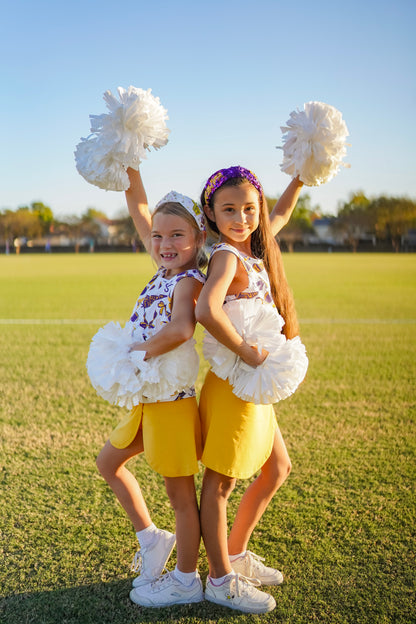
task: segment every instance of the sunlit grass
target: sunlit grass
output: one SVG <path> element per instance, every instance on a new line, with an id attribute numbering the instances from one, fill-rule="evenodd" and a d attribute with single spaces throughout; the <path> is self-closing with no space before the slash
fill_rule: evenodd
<path id="1" fill-rule="evenodd" d="M 277 608 L 262 621 L 292 623 L 410 623 L 416 619 L 414 562 L 415 514 L 415 417 L 416 255 L 297 254 L 284 256 L 286 269 L 295 294 L 310 363 L 307 379 L 294 396 L 275 407 L 294 466 L 287 484 L 276 496 L 254 534 L 251 548 L 284 571 L 286 583 L 270 590 L 277 599 Z M 99 327 L 97 320 L 127 320 L 139 291 L 154 270 L 148 257 L 141 254 L 81 255 L 0 257 L 0 321 L 6 319 L 91 319 L 87 324 L 0 324 L 1 485 L 2 492 L 0 564 L 1 595 L 0 620 L 6 623 L 56 623 L 215 622 L 253 622 L 258 620 L 205 603 L 157 611 L 131 605 L 128 596 L 131 578 L 128 568 L 136 546 L 130 522 L 95 469 L 95 456 L 123 412 L 98 398 L 87 379 L 85 365 L 90 339 Z M 172 529 L 175 521 L 161 480 L 141 458 L 130 463 L 141 483 L 156 524 Z M 230 521 L 247 483 L 240 482 L 230 504 Z M 207 573 L 206 555 L 201 545 L 200 571 L 203 578 Z M 206 366 L 203 362 L 198 383 L 199 389 Z"/>

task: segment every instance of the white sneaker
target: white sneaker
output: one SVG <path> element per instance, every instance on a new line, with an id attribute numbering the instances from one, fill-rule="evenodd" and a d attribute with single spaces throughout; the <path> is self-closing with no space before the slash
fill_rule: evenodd
<path id="1" fill-rule="evenodd" d="M 205 599 L 211 602 L 218 604 L 247 613 L 257 614 L 270 612 L 275 608 L 276 604 L 275 599 L 270 595 L 257 589 L 255 586 L 261 584 L 252 579 L 248 579 L 238 574 L 233 574 L 229 580 L 225 580 L 221 585 L 215 587 L 209 576 L 207 580 L 205 592 Z"/>
<path id="2" fill-rule="evenodd" d="M 154 607 L 161 607 L 179 604 L 183 604 L 194 603 L 202 601 L 204 597 L 201 580 L 199 575 L 190 586 L 186 586 L 175 577 L 173 572 L 167 572 L 158 579 L 150 583 L 133 588 L 130 593 L 130 599 L 135 603 L 143 606 Z"/>
<path id="3" fill-rule="evenodd" d="M 150 582 L 158 578 L 162 572 L 167 561 L 175 545 L 176 539 L 175 535 L 162 529 L 158 529 L 158 537 L 150 546 L 143 548 L 136 552 L 131 567 L 131 571 L 140 573 L 133 581 L 133 587 L 137 587 Z"/>
<path id="4" fill-rule="evenodd" d="M 247 551 L 245 555 L 234 560 L 230 563 L 234 571 L 248 578 L 255 578 L 263 585 L 279 585 L 283 583 L 283 576 L 280 571 L 270 567 L 265 566 L 262 562 L 265 559 L 250 551 Z"/>

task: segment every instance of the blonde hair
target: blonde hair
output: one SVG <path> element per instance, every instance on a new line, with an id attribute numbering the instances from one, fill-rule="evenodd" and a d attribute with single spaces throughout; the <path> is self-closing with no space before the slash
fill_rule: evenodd
<path id="1" fill-rule="evenodd" d="M 278 244 L 271 231 L 267 202 L 263 192 L 257 189 L 259 196 L 259 227 L 251 234 L 251 250 L 254 256 L 262 259 L 269 277 L 271 292 L 274 302 L 285 323 L 282 331 L 288 340 L 299 334 L 299 328 L 293 295 L 289 287 L 284 270 L 282 255 Z M 227 180 L 220 188 L 236 186 L 251 182 L 243 177 L 235 177 Z M 210 229 L 215 233 L 220 234 L 216 224 L 205 215 Z M 214 210 L 215 191 L 211 196 L 208 203 L 209 207 Z M 205 202 L 204 192 L 200 199 L 203 206 Z"/>
<path id="2" fill-rule="evenodd" d="M 158 206 L 152 214 L 152 222 L 155 215 L 160 214 L 168 214 L 180 217 L 186 221 L 194 230 L 197 249 L 196 260 L 198 268 L 201 269 L 206 267 L 208 263 L 208 258 L 205 252 L 202 233 L 194 217 L 180 204 L 176 202 L 167 202 Z M 198 240 L 203 241 L 198 246 Z"/>

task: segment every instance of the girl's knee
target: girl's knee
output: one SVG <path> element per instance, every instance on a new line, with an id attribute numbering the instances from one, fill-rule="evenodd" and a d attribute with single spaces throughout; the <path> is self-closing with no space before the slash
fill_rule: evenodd
<path id="1" fill-rule="evenodd" d="M 107 481 L 111 480 L 115 475 L 117 471 L 122 464 L 115 455 L 116 451 L 112 445 L 107 442 L 100 452 L 96 459 L 96 465 L 99 472 L 103 478 Z"/>
<path id="2" fill-rule="evenodd" d="M 110 467 L 104 457 L 100 453 L 96 459 L 96 465 L 98 470 L 100 474 L 104 479 L 105 481 L 110 482 L 112 478 L 114 478 L 115 474 L 114 470 Z"/>
<path id="3" fill-rule="evenodd" d="M 169 478 L 165 477 L 166 490 L 172 507 L 175 511 L 181 511 L 196 508 L 197 504 L 196 492 L 193 477 L 187 477 Z"/>
<path id="4" fill-rule="evenodd" d="M 106 463 L 103 457 L 103 449 L 96 458 L 96 466 L 100 474 L 103 476 L 106 468 Z"/>
<path id="5" fill-rule="evenodd" d="M 288 457 L 287 460 L 283 462 L 281 466 L 279 466 L 280 473 L 284 481 L 287 477 L 288 477 L 292 469 L 292 465 L 291 461 Z"/>
<path id="6" fill-rule="evenodd" d="M 277 463 L 276 468 L 275 475 L 275 479 L 279 484 L 279 485 L 283 483 L 288 477 L 291 471 L 292 467 L 291 461 L 288 456 L 287 458 L 283 459 Z"/>
<path id="7" fill-rule="evenodd" d="M 203 494 L 219 499 L 223 499 L 228 500 L 228 499 L 235 487 L 236 479 L 216 472 L 211 470 L 207 469 L 204 476 L 202 488 Z"/>
<path id="8" fill-rule="evenodd" d="M 292 469 L 292 465 L 289 456 L 285 458 L 281 458 L 276 462 L 268 462 L 264 467 L 262 471 L 262 475 L 269 485 L 270 489 L 278 489 L 285 481 L 288 477 Z"/>

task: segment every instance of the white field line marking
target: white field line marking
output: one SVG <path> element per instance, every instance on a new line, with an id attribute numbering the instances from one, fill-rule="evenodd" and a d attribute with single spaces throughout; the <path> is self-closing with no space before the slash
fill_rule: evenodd
<path id="1" fill-rule="evenodd" d="M 314 319 L 313 318 L 309 319 L 300 319 L 299 322 L 301 324 L 368 324 L 372 325 L 383 324 L 416 324 L 416 319 L 364 319 L 360 318 L 354 319 L 343 319 L 331 318 L 327 319 L 323 318 L 318 318 Z"/>
<path id="2" fill-rule="evenodd" d="M 14 319 L 0 318 L 0 325 L 103 325 L 115 319 L 29 319 Z M 367 324 L 371 325 L 408 324 L 416 324 L 416 319 L 357 319 L 353 318 L 349 319 L 325 318 L 308 318 L 299 320 L 300 324 L 317 324 L 321 325 L 342 324 Z M 123 324 L 125 321 L 118 320 Z"/>

